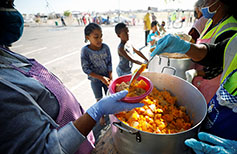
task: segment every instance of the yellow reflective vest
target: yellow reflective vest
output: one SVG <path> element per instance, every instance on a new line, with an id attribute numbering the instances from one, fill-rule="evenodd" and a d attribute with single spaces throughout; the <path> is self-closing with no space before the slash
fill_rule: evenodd
<path id="1" fill-rule="evenodd" d="M 221 82 L 223 82 L 223 81 L 233 70 L 237 69 L 237 32 L 235 35 L 231 37 L 227 44 L 225 48 L 224 54 L 223 65 L 223 71 L 221 79 Z"/>
<path id="2" fill-rule="evenodd" d="M 211 42 L 209 43 L 215 43 L 215 40 L 222 34 L 226 32 L 231 30 L 233 31 L 237 31 L 237 20 L 232 16 L 231 16 L 225 20 L 221 22 L 206 33 L 206 32 L 212 24 L 213 20 L 211 19 L 208 20 L 203 31 L 202 32 L 200 36 L 201 39 L 211 39 Z"/>
<path id="3" fill-rule="evenodd" d="M 221 83 L 223 83 L 224 79 L 231 73 L 235 70 L 237 69 L 237 32 L 235 35 L 231 37 L 231 38 L 228 42 L 225 48 L 224 54 L 223 65 L 223 71 L 221 79 Z M 224 86 L 224 87 L 227 91 L 235 96 L 236 96 L 237 92 L 236 90 L 237 86 L 237 72 L 235 72 L 229 79 L 229 80 Z"/>

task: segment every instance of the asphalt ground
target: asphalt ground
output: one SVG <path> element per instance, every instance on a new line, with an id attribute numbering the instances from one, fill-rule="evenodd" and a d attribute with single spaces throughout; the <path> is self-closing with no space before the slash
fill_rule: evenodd
<path id="1" fill-rule="evenodd" d="M 29 58 L 34 58 L 46 67 L 50 71 L 60 78 L 64 84 L 75 96 L 85 110 L 86 110 L 96 102 L 94 95 L 90 86 L 90 82 L 87 78 L 87 75 L 82 71 L 81 64 L 80 55 L 82 47 L 86 45 L 84 42 L 84 26 L 81 27 L 79 26 L 62 27 L 58 26 L 45 26 L 41 27 L 37 26 L 30 26 L 24 28 L 24 32 L 22 38 L 18 41 L 12 45 L 11 50 L 17 53 L 19 53 Z M 112 57 L 113 71 L 113 79 L 117 78 L 116 69 L 119 59 L 117 52 L 117 47 L 120 41 L 114 31 L 114 26 L 102 26 L 103 39 L 103 43 L 107 44 L 110 48 L 111 53 Z M 130 43 L 137 49 L 144 47 L 145 33 L 142 25 L 139 26 L 129 26 L 129 33 Z M 190 26 L 185 26 L 184 28 L 178 29 L 167 29 L 167 32 L 187 32 L 190 28 Z M 147 52 L 149 47 L 145 47 L 142 51 L 144 55 L 148 57 L 148 53 Z M 138 65 L 134 65 L 133 70 L 139 67 Z M 140 58 L 134 55 L 136 58 L 141 60 Z"/>

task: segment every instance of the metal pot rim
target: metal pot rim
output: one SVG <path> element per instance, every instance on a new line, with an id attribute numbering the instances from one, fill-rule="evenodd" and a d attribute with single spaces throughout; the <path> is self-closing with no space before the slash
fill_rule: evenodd
<path id="1" fill-rule="evenodd" d="M 204 113 L 198 122 L 193 126 L 189 129 L 181 132 L 169 134 L 157 134 L 144 131 L 134 128 L 126 124 L 121 121 L 113 114 L 114 117 L 116 118 L 117 122 L 121 122 L 121 124 L 125 126 L 131 130 L 133 130 L 141 132 L 152 135 L 163 136 L 169 136 L 180 135 L 191 131 L 197 128 L 198 126 L 199 128 L 202 122 L 203 122 L 206 117 L 207 113 L 207 109 L 206 107 L 206 112 L 204 112 Z M 178 78 L 176 79 L 181 80 L 197 90 L 197 88 L 195 87 L 190 83 L 179 77 L 172 75 L 162 73 L 150 72 L 143 72 L 143 75 L 146 77 L 148 76 L 144 75 L 144 73 L 149 73 L 154 74 L 152 73 L 159 74 L 165 76 L 171 76 L 173 78 Z M 189 114 L 189 117 L 192 117 L 192 115 L 190 116 Z M 201 94 L 199 90 L 198 92 Z M 155 85 L 152 86 L 156 87 Z"/>

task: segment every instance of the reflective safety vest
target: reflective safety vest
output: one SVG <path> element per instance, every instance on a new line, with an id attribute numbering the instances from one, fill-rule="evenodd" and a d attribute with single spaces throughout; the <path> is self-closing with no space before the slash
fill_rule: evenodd
<path id="1" fill-rule="evenodd" d="M 237 32 L 228 42 L 225 48 L 224 54 L 223 67 L 224 68 L 223 73 L 221 78 L 221 82 L 222 84 L 224 80 L 232 71 L 237 69 Z M 234 73 L 230 78 L 228 82 L 224 85 L 224 88 L 230 93 L 235 96 L 236 96 L 237 92 L 237 73 Z"/>
<path id="2" fill-rule="evenodd" d="M 221 79 L 221 84 L 225 78 L 234 70 L 237 69 L 237 32 L 235 35 L 231 37 L 227 44 L 225 48 L 224 54 L 223 67 L 223 71 Z"/>
<path id="3" fill-rule="evenodd" d="M 237 120 L 237 34 L 233 35 L 227 43 L 224 53 L 223 71 L 221 84 L 216 93 L 209 103 L 208 104 L 207 116 L 204 122 L 203 128 L 204 130 L 202 131 L 205 131 L 214 135 L 228 139 L 237 140 L 237 132 L 236 134 Z"/>
<path id="4" fill-rule="evenodd" d="M 217 25 L 207 32 L 207 31 L 212 24 L 213 20 L 211 19 L 208 20 L 206 24 L 204 29 L 199 38 L 204 39 L 211 39 L 210 43 L 215 43 L 215 40 L 222 34 L 228 31 L 237 31 L 237 20 L 232 16 L 231 16 L 225 20 L 221 22 Z"/>

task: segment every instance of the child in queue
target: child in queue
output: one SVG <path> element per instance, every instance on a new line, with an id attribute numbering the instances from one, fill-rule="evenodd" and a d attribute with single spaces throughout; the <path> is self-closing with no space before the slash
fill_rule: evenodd
<path id="1" fill-rule="evenodd" d="M 135 63 L 139 65 L 143 64 L 143 62 L 141 62 L 132 58 L 131 51 L 129 51 L 129 46 L 125 46 L 128 44 L 126 44 L 129 39 L 128 31 L 129 33 L 129 31 L 126 25 L 127 24 L 122 23 L 118 23 L 115 27 L 115 31 L 117 35 L 120 39 L 120 43 L 118 47 L 119 63 L 116 69 L 118 76 L 122 76 L 124 75 L 131 74 L 131 70 L 133 65 L 133 63 Z M 146 57 L 139 51 L 137 50 L 133 47 L 131 47 L 131 50 L 140 56 L 142 58 L 146 61 L 148 61 Z"/>
<path id="2" fill-rule="evenodd" d="M 158 30 L 158 26 L 157 28 L 158 22 L 156 20 L 152 22 L 151 25 L 151 32 L 148 36 L 147 41 L 148 44 L 150 44 L 150 50 L 154 49 L 156 46 L 156 44 L 158 36 L 160 36 L 160 32 Z"/>
<path id="3" fill-rule="evenodd" d="M 162 21 L 161 25 L 159 25 L 159 31 L 161 34 L 159 35 L 163 36 L 166 32 L 165 27 L 165 21 Z"/>
<path id="4" fill-rule="evenodd" d="M 102 31 L 101 27 L 97 24 L 93 23 L 91 23 L 86 26 L 84 30 L 85 38 L 85 42 L 89 41 L 89 44 L 83 47 L 81 51 L 81 63 L 82 69 L 88 76 L 88 78 L 91 82 L 91 87 L 95 96 L 96 100 L 99 101 L 103 96 L 102 89 L 104 89 L 104 93 L 106 94 L 109 85 L 111 80 L 112 80 L 112 63 L 110 50 L 108 46 L 106 44 L 102 43 Z M 102 117 L 99 123 L 104 124 L 104 120 Z"/>

